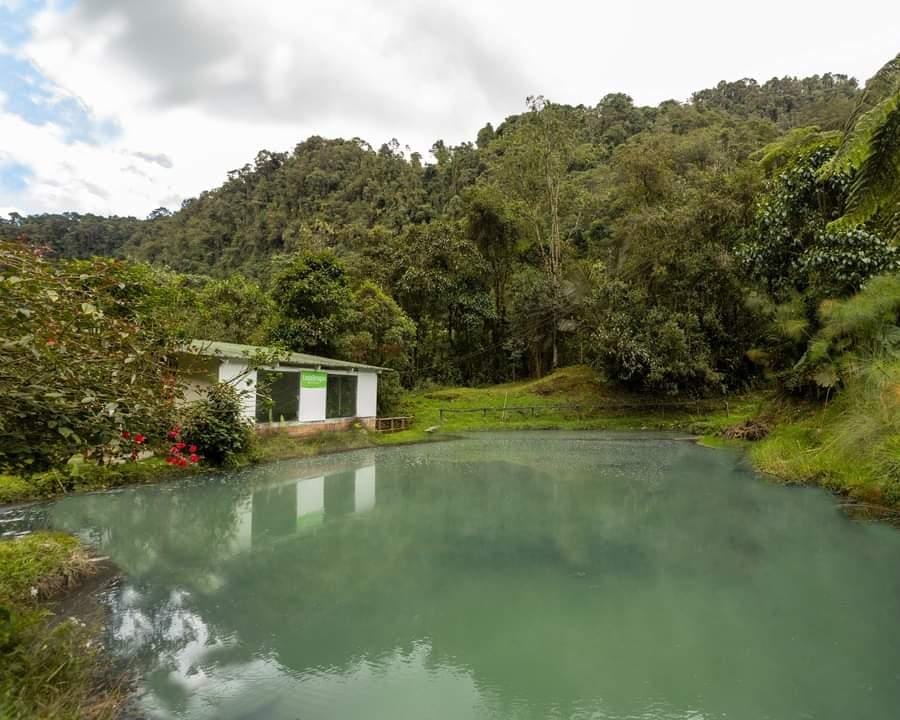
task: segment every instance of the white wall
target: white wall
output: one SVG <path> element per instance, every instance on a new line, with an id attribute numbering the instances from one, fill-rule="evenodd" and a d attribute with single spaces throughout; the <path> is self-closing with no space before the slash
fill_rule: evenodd
<path id="1" fill-rule="evenodd" d="M 235 387 L 242 393 L 243 414 L 246 419 L 255 420 L 256 405 L 255 392 L 258 373 L 254 370 L 247 370 L 247 363 L 234 359 L 224 359 L 218 367 L 218 378 L 220 382 L 231 382 L 240 377 Z M 377 392 L 378 374 L 373 372 L 357 372 L 357 416 L 363 418 L 377 416 Z M 326 388 L 304 388 L 300 382 L 300 391 L 299 420 L 302 422 L 320 422 L 326 420 Z M 330 372 L 327 374 L 347 374 Z"/>
<path id="2" fill-rule="evenodd" d="M 243 415 L 246 419 L 255 420 L 256 402 L 255 390 L 257 381 L 257 370 L 248 370 L 248 364 L 238 360 L 224 359 L 219 367 L 218 376 L 220 382 L 231 382 L 240 377 L 238 382 L 234 383 L 237 390 L 241 393 L 243 409 Z"/>
<path id="3" fill-rule="evenodd" d="M 300 398 L 299 421 L 324 421 L 326 416 L 326 387 L 320 388 L 304 388 L 300 382 Z"/>
<path id="4" fill-rule="evenodd" d="M 378 377 L 377 373 L 371 372 L 359 372 L 357 384 L 357 417 L 374 417 L 377 413 L 377 387 Z"/>

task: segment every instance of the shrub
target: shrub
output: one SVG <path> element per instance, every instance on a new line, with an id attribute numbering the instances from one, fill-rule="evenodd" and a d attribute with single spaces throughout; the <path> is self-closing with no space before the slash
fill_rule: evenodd
<path id="1" fill-rule="evenodd" d="M 18 242 L 0 242 L 0 365 L 5 370 L 0 378 L 0 468 L 29 473 L 64 464 L 74 453 L 95 451 L 101 458 L 118 445 L 123 427 L 149 434 L 166 427 L 179 389 L 173 381 L 169 359 L 178 346 L 153 300 L 153 288 L 144 283 L 134 267 L 120 261 L 97 259 L 89 261 L 51 261 L 39 250 Z"/>
<path id="2" fill-rule="evenodd" d="M 0 475 L 0 503 L 5 503 L 14 502 L 32 497 L 34 493 L 31 485 L 20 477 L 8 475 Z"/>
<path id="3" fill-rule="evenodd" d="M 391 415 L 398 410 L 404 392 L 400 380 L 399 374 L 392 372 L 385 372 L 380 375 L 378 379 L 377 408 L 377 413 L 382 416 Z"/>
<path id="4" fill-rule="evenodd" d="M 186 443 L 191 454 L 198 454 L 209 463 L 216 465 L 229 465 L 240 455 L 248 453 L 252 448 L 255 437 L 252 424 L 242 416 L 242 394 L 233 385 L 226 383 L 218 383 L 207 390 L 203 398 L 191 404 L 187 410 L 181 429 L 182 442 Z M 191 452 L 190 447 L 197 447 Z"/>
<path id="5" fill-rule="evenodd" d="M 745 358 L 758 324 L 755 312 L 737 298 L 732 299 L 723 289 L 720 299 L 707 304 L 684 293 L 681 302 L 672 302 L 658 292 L 652 295 L 644 289 L 631 287 L 619 280 L 609 280 L 600 285 L 594 299 L 595 328 L 588 351 L 593 365 L 613 381 L 635 391 L 700 395 L 720 393 L 737 386 L 749 376 L 749 361 Z"/>

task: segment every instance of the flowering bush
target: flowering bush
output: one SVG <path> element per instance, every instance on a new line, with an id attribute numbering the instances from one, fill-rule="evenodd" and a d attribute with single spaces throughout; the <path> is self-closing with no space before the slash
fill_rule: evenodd
<path id="1" fill-rule="evenodd" d="M 201 457 L 198 453 L 198 445 L 190 444 L 181 439 L 181 427 L 176 424 L 168 434 L 168 440 L 172 443 L 169 448 L 166 460 L 167 463 L 180 467 L 184 467 L 190 464 L 195 464 L 200 461 Z"/>
<path id="2" fill-rule="evenodd" d="M 254 438 L 253 424 L 243 417 L 241 393 L 232 385 L 227 383 L 218 383 L 207 390 L 204 397 L 188 407 L 182 427 L 178 427 L 178 437 L 173 447 L 178 453 L 173 453 L 175 457 L 192 462 L 198 447 L 203 449 L 203 459 L 215 465 L 228 465 L 238 456 L 251 450 Z M 175 464 L 182 464 L 177 459 Z"/>
<path id="3" fill-rule="evenodd" d="M 56 261 L 23 242 L 0 242 L 0 366 L 5 370 L 0 378 L 0 469 L 29 474 L 63 464 L 77 452 L 101 461 L 120 453 L 125 440 L 130 453 L 143 444 L 122 436 L 122 428 L 141 427 L 147 436 L 162 436 L 172 423 L 175 402 L 180 394 L 169 360 L 178 346 L 167 319 L 155 304 L 153 287 L 142 279 L 135 266 L 114 260 Z"/>
<path id="4" fill-rule="evenodd" d="M 141 448 L 145 444 L 147 439 L 145 435 L 138 433 L 133 434 L 126 430 L 123 430 L 121 434 L 121 439 L 125 447 L 129 449 L 128 455 L 132 461 L 136 461 L 139 456 Z"/>

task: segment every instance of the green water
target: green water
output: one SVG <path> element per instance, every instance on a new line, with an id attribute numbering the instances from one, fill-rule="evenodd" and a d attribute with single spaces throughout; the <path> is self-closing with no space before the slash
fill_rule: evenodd
<path id="1" fill-rule="evenodd" d="M 391 719 L 541 718 L 894 720 L 900 716 L 900 533 L 887 526 L 850 521 L 824 491 L 774 486 L 752 475 L 730 452 L 709 450 L 668 437 L 586 433 L 515 433 L 479 436 L 458 442 L 346 454 L 310 461 L 286 462 L 179 484 L 68 498 L 45 509 L 48 524 L 79 532 L 128 574 L 105 598 L 112 610 L 109 642 L 141 672 L 140 709 L 151 718 Z"/>

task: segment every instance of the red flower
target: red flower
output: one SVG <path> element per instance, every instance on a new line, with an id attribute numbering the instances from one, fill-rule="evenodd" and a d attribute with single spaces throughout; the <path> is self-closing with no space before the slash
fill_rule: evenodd
<path id="1" fill-rule="evenodd" d="M 187 460 L 180 456 L 177 460 L 177 463 L 180 467 L 184 467 L 188 464 Z"/>
<path id="2" fill-rule="evenodd" d="M 196 445 L 191 445 L 188 447 L 188 451 L 193 454 L 194 453 L 196 453 L 198 449 Z"/>
<path id="3" fill-rule="evenodd" d="M 184 449 L 187 445 L 185 442 L 181 441 L 175 444 L 175 448 L 180 451 Z"/>
<path id="4" fill-rule="evenodd" d="M 190 456 L 190 462 L 192 463 L 196 463 L 198 462 L 200 458 L 199 457 L 196 453 L 192 453 Z"/>
<path id="5" fill-rule="evenodd" d="M 137 444 L 142 444 L 144 443 L 146 439 L 144 435 L 139 433 L 134 436 L 134 442 Z"/>
<path id="6" fill-rule="evenodd" d="M 129 440 L 131 437 L 130 431 L 124 430 L 121 433 L 121 437 L 126 440 Z"/>
<path id="7" fill-rule="evenodd" d="M 169 464 L 174 464 L 177 462 L 177 458 L 173 456 L 169 456 L 165 458 L 165 462 Z"/>

